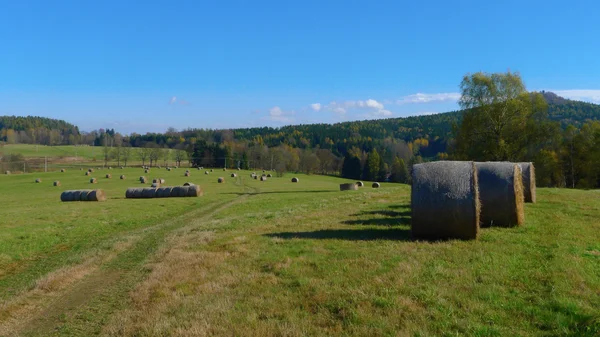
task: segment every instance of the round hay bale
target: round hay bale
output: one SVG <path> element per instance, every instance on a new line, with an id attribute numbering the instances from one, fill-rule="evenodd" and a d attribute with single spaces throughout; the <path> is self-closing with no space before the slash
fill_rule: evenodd
<path id="1" fill-rule="evenodd" d="M 145 176 L 141 176 L 140 175 L 139 180 L 141 183 L 146 183 L 147 179 Z"/>
<path id="2" fill-rule="evenodd" d="M 112 170 L 112 166 L 111 168 L 109 165 L 108 170 Z"/>
<path id="3" fill-rule="evenodd" d="M 72 198 L 72 191 L 65 191 L 61 193 L 60 198 L 62 202 L 66 202 L 73 201 Z"/>
<path id="4" fill-rule="evenodd" d="M 41 178 L 37 178 L 35 181 L 35 183 L 41 183 L 42 182 Z"/>
<path id="5" fill-rule="evenodd" d="M 380 183 L 376 182 L 375 181 L 372 185 L 372 188 L 380 188 Z"/>
<path id="6" fill-rule="evenodd" d="M 209 173 L 209 171 L 205 171 L 205 174 L 208 175 Z"/>
<path id="7" fill-rule="evenodd" d="M 8 171 L 5 171 L 6 176 L 7 175 L 10 175 L 11 173 L 11 172 L 7 170 Z"/>
<path id="8" fill-rule="evenodd" d="M 159 183 L 152 183 L 151 186 L 153 188 L 157 188 L 161 186 L 161 184 Z"/>
<path id="9" fill-rule="evenodd" d="M 187 170 L 184 172 L 189 173 L 190 173 L 190 170 Z"/>
<path id="10" fill-rule="evenodd" d="M 364 183 L 362 181 L 358 181 L 357 183 L 356 181 L 356 185 L 359 187 L 364 187 Z"/>
<path id="11" fill-rule="evenodd" d="M 120 169 L 124 169 L 124 167 L 122 166 L 120 166 Z"/>
<path id="12" fill-rule="evenodd" d="M 60 172 L 63 173 L 67 170 L 64 169 L 61 169 Z"/>
<path id="13" fill-rule="evenodd" d="M 84 170 L 82 169 L 84 168 L 79 168 L 80 171 Z"/>
<path id="14" fill-rule="evenodd" d="M 61 186 L 61 182 L 59 181 L 54 181 L 53 184 L 53 186 Z"/>
<path id="15" fill-rule="evenodd" d="M 103 190 L 99 189 L 95 190 L 93 190 L 88 193 L 87 197 L 87 201 L 104 201 L 106 200 L 106 196 Z"/>
<path id="16" fill-rule="evenodd" d="M 106 178 L 109 179 L 113 178 L 112 177 L 112 175 L 110 174 L 106 174 Z"/>
<path id="17" fill-rule="evenodd" d="M 147 188 L 143 188 L 142 193 L 142 198 L 155 198 L 156 194 L 156 188 L 148 187 Z"/>
<path id="18" fill-rule="evenodd" d="M 88 172 L 90 171 L 86 171 L 85 175 L 88 176 L 92 173 Z"/>
<path id="19" fill-rule="evenodd" d="M 210 169 L 210 172 L 213 172 L 213 169 Z"/>
<path id="20" fill-rule="evenodd" d="M 149 173 L 149 170 L 147 169 L 146 168 L 144 172 L 147 174 Z"/>
<path id="21" fill-rule="evenodd" d="M 237 177 L 237 174 L 233 173 L 231 175 L 232 179 L 233 178 Z"/>
<path id="22" fill-rule="evenodd" d="M 129 188 L 126 190 L 125 197 L 128 198 L 133 198 L 134 196 L 134 190 L 136 190 L 136 188 Z"/>
<path id="23" fill-rule="evenodd" d="M 81 190 L 79 196 L 79 200 L 77 201 L 88 201 L 88 197 L 91 192 L 91 190 Z"/>
<path id="24" fill-rule="evenodd" d="M 176 186 L 172 188 L 170 195 L 170 197 L 186 197 L 187 193 L 188 186 Z"/>
<path id="25" fill-rule="evenodd" d="M 412 207 L 412 223 L 411 230 L 413 238 L 440 239 L 454 238 L 459 239 L 476 239 L 478 235 L 480 226 L 480 209 L 478 177 L 474 162 L 444 161 L 434 162 L 414 165 L 412 175 L 411 203 Z"/>
<path id="26" fill-rule="evenodd" d="M 223 171 L 226 171 L 226 168 L 223 168 Z"/>
<path id="27" fill-rule="evenodd" d="M 520 165 L 514 163 L 502 162 L 488 162 L 482 163 L 476 162 L 475 166 L 477 170 L 479 191 L 479 195 L 481 206 L 481 211 L 480 218 L 481 226 L 497 226 L 506 227 L 521 226 L 524 222 L 524 211 L 523 184 Z"/>
<path id="28" fill-rule="evenodd" d="M 126 179 L 126 176 L 125 175 L 121 175 L 120 178 L 122 180 Z"/>
<path id="29" fill-rule="evenodd" d="M 253 178 L 256 180 L 258 180 L 259 176 L 258 175 L 254 175 Z"/>
<path id="30" fill-rule="evenodd" d="M 190 176 L 190 172 L 185 172 L 184 175 L 185 177 L 189 177 Z"/>
<path id="31" fill-rule="evenodd" d="M 241 168 L 238 167 L 237 170 L 240 171 L 241 171 Z"/>
<path id="32" fill-rule="evenodd" d="M 536 189 L 535 168 L 533 163 L 529 162 L 524 162 L 520 163 L 516 163 L 521 167 L 524 200 L 527 203 L 536 203 Z"/>
<path id="33" fill-rule="evenodd" d="M 203 196 L 203 191 L 199 185 L 190 185 L 189 187 L 188 185 L 187 195 L 185 196 L 190 197 L 198 197 Z"/>
<path id="34" fill-rule="evenodd" d="M 268 178 L 272 178 L 272 174 L 267 174 L 266 178 L 267 177 Z"/>
<path id="35" fill-rule="evenodd" d="M 299 181 L 299 179 L 297 177 L 293 177 L 291 181 L 293 183 L 298 183 Z"/>
<path id="36" fill-rule="evenodd" d="M 354 190 L 358 190 L 358 185 L 355 183 L 346 183 L 344 184 L 340 184 L 340 191 Z"/>
<path id="37" fill-rule="evenodd" d="M 92 173 L 93 172 L 95 171 L 91 168 L 87 170 L 89 171 L 88 172 Z"/>
<path id="38" fill-rule="evenodd" d="M 91 184 L 96 184 L 97 183 L 97 179 L 95 178 L 91 178 L 90 181 Z"/>
<path id="39" fill-rule="evenodd" d="M 260 181 L 264 181 L 262 182 L 267 181 L 267 177 L 265 176 L 261 176 Z"/>
<path id="40" fill-rule="evenodd" d="M 224 177 L 218 177 L 218 183 L 224 183 L 225 181 Z"/>
<path id="41" fill-rule="evenodd" d="M 186 182 L 182 185 L 185 186 L 193 186 L 194 184 L 190 182 Z"/>
<path id="42" fill-rule="evenodd" d="M 172 170 L 169 166 L 169 168 L 167 168 L 167 171 L 171 171 Z"/>
<path id="43" fill-rule="evenodd" d="M 201 167 L 197 167 L 197 170 L 200 171 L 201 169 Z"/>

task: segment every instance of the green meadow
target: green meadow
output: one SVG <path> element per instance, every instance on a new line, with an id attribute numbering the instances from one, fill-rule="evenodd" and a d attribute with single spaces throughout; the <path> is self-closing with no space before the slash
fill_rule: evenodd
<path id="1" fill-rule="evenodd" d="M 339 184 L 350 181 L 333 177 L 288 174 L 262 182 L 250 178 L 250 171 L 191 171 L 191 177 L 184 177 L 185 169 L 151 169 L 147 175 L 141 168 L 98 170 L 86 177 L 85 170 L 69 169 L 65 172 L 0 175 L 0 336 L 200 336 L 204 335 L 275 336 L 335 335 L 378 336 L 598 336 L 600 325 L 600 191 L 538 189 L 538 203 L 525 205 L 526 221 L 522 228 L 484 228 L 478 241 L 412 241 L 410 234 L 410 186 L 384 183 L 376 190 L 368 183 L 358 191 L 339 191 Z M 201 185 L 205 196 L 195 198 L 125 199 L 125 188 L 148 186 L 139 182 L 138 177 L 164 178 L 168 187 L 190 182 Z M 106 202 L 60 202 L 60 193 L 67 189 L 103 189 L 108 197 Z M 90 177 L 98 178 L 98 184 L 89 184 Z M 217 183 L 217 177 L 225 177 L 225 184 Z M 63 184 L 59 188 L 52 185 L 57 179 Z M 300 183 L 290 182 L 295 175 Z"/>

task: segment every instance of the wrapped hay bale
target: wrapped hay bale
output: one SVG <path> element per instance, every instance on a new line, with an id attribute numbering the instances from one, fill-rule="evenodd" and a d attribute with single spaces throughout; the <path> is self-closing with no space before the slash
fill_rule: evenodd
<path id="1" fill-rule="evenodd" d="M 125 175 L 121 175 L 120 178 L 122 180 L 126 179 L 126 176 Z"/>
<path id="2" fill-rule="evenodd" d="M 506 227 L 521 226 L 524 222 L 524 212 L 523 183 L 521 175 L 521 170 L 519 164 L 504 162 L 476 162 L 475 166 L 477 170 L 479 191 L 481 210 L 480 216 L 481 226 L 499 226 Z"/>
<path id="3" fill-rule="evenodd" d="M 257 180 L 258 180 L 259 176 L 258 175 L 254 175 L 254 179 Z"/>
<path id="4" fill-rule="evenodd" d="M 170 195 L 170 188 L 166 187 L 160 187 L 158 188 L 157 188 L 155 196 L 157 198 L 162 198 L 169 197 Z"/>
<path id="5" fill-rule="evenodd" d="M 411 201 L 412 209 L 412 224 L 411 229 L 413 238 L 440 239 L 454 238 L 459 239 L 476 239 L 478 235 L 480 226 L 480 209 L 479 192 L 477 171 L 473 162 L 441 161 L 414 165 L 412 175 Z"/>
<path id="6" fill-rule="evenodd" d="M 359 187 L 364 187 L 364 183 L 362 181 L 358 181 L 357 183 L 356 181 L 356 185 Z"/>
<path id="7" fill-rule="evenodd" d="M 293 183 L 298 183 L 299 181 L 299 179 L 297 177 L 293 177 L 291 181 Z"/>
<path id="8" fill-rule="evenodd" d="M 110 174 L 106 174 L 106 178 L 109 179 L 113 178 L 112 177 L 112 175 Z"/>
<path id="9" fill-rule="evenodd" d="M 265 176 L 261 176 L 260 181 L 264 181 L 262 182 L 267 181 L 267 177 Z"/>
<path id="10" fill-rule="evenodd" d="M 516 163 L 521 167 L 524 201 L 527 203 L 536 203 L 536 189 L 535 168 L 533 163 L 529 162 L 525 162 L 521 163 Z"/>
<path id="11" fill-rule="evenodd" d="M 42 182 L 41 178 L 37 178 L 35 181 L 35 183 L 41 183 Z"/>
<path id="12" fill-rule="evenodd" d="M 105 201 L 106 197 L 103 190 L 71 190 L 62 192 L 61 197 L 61 201 L 65 202 L 76 201 Z"/>
<path id="13" fill-rule="evenodd" d="M 203 196 L 203 191 L 199 185 L 190 185 L 189 187 L 188 185 L 187 193 L 186 197 L 198 197 Z"/>
<path id="14" fill-rule="evenodd" d="M 53 186 L 61 186 L 61 182 L 59 181 L 54 181 L 53 184 Z"/>
<path id="15" fill-rule="evenodd" d="M 358 190 L 358 185 L 355 183 L 346 183 L 344 184 L 340 184 L 340 191 L 354 190 Z"/>
<path id="16" fill-rule="evenodd" d="M 218 183 L 224 183 L 225 181 L 224 177 L 219 177 L 218 179 Z"/>
<path id="17" fill-rule="evenodd" d="M 172 188 L 170 195 L 170 197 L 186 197 L 188 190 L 189 186 L 176 186 Z"/>
<path id="18" fill-rule="evenodd" d="M 142 189 L 142 198 L 155 198 L 156 194 L 156 188 L 148 187 Z"/>
<path id="19" fill-rule="evenodd" d="M 376 182 L 375 181 L 372 185 L 372 188 L 380 188 L 380 183 Z"/>
<path id="20" fill-rule="evenodd" d="M 232 179 L 233 178 L 237 177 L 237 174 L 233 173 L 231 175 Z"/>
<path id="21" fill-rule="evenodd" d="M 96 184 L 97 183 L 97 179 L 95 178 L 91 178 L 90 181 L 91 184 Z"/>

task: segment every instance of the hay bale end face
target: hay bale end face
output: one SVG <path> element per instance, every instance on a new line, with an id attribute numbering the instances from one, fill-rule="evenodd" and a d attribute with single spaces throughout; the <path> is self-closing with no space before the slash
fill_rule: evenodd
<path id="1" fill-rule="evenodd" d="M 88 172 L 90 171 L 86 171 L 85 175 L 88 176 L 92 173 Z"/>
<path id="2" fill-rule="evenodd" d="M 518 164 L 505 162 L 486 162 L 482 163 L 476 162 L 475 166 L 477 170 L 479 191 L 479 196 L 481 204 L 481 214 L 480 216 L 481 226 L 497 226 L 506 227 L 521 226 L 524 222 L 524 213 L 523 184 L 521 174 L 521 169 Z"/>
<path id="3" fill-rule="evenodd" d="M 233 173 L 231 175 L 232 179 L 233 178 L 237 177 L 237 174 Z"/>
<path id="4" fill-rule="evenodd" d="M 96 184 L 97 183 L 97 179 L 95 178 L 91 178 L 90 181 L 91 184 Z"/>
<path id="5" fill-rule="evenodd" d="M 356 185 L 359 187 L 364 187 L 364 183 L 362 181 L 358 181 L 357 183 L 356 181 Z"/>
<path id="6" fill-rule="evenodd" d="M 35 183 L 40 183 L 43 181 L 39 178 L 38 177 L 35 181 Z"/>
<path id="7" fill-rule="evenodd" d="M 120 178 L 122 180 L 126 179 L 126 176 L 125 175 L 121 175 Z"/>
<path id="8" fill-rule="evenodd" d="M 413 238 L 434 239 L 477 239 L 480 226 L 480 209 L 479 192 L 477 171 L 473 162 L 441 161 L 414 165 L 412 175 L 411 201 L 412 211 L 412 223 L 411 230 Z"/>
<path id="9" fill-rule="evenodd" d="M 293 183 L 298 183 L 299 181 L 299 179 L 297 177 L 293 177 L 291 181 Z"/>
<path id="10" fill-rule="evenodd" d="M 88 172 L 92 173 L 93 172 L 95 171 L 91 168 L 87 170 L 89 171 Z"/>
<path id="11" fill-rule="evenodd" d="M 516 163 L 521 167 L 524 201 L 527 203 L 536 203 L 536 187 L 535 168 L 533 163 L 529 162 L 523 163 Z"/>
<path id="12" fill-rule="evenodd" d="M 218 183 L 224 183 L 225 181 L 224 177 L 219 177 L 218 179 Z"/>
<path id="13" fill-rule="evenodd" d="M 376 182 L 375 181 L 372 185 L 372 188 L 380 188 L 380 183 Z"/>
<path id="14" fill-rule="evenodd" d="M 61 182 L 59 181 L 54 181 L 53 184 L 53 186 L 61 186 Z"/>
<path id="15" fill-rule="evenodd" d="M 64 169 L 61 169 L 60 172 L 63 173 L 67 170 Z"/>
<path id="16" fill-rule="evenodd" d="M 112 175 L 110 174 L 106 174 L 106 178 L 109 179 L 113 178 L 112 177 Z"/>
<path id="17" fill-rule="evenodd" d="M 358 190 L 358 185 L 355 183 L 346 183 L 344 184 L 340 184 L 340 191 L 357 190 Z"/>

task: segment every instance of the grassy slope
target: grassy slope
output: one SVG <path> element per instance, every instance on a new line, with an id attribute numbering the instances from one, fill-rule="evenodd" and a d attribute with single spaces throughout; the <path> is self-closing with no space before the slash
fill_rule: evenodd
<path id="1" fill-rule="evenodd" d="M 51 157 L 55 158 L 64 157 L 78 157 L 82 159 L 92 160 L 94 157 L 100 160 L 103 158 L 102 147 L 82 146 L 49 146 L 41 145 L 19 144 L 15 144 L 11 145 L 3 145 L 3 151 L 8 154 L 13 153 L 19 153 L 26 157 Z"/>
<path id="2" fill-rule="evenodd" d="M 114 179 L 101 178 L 107 171 L 96 174 L 110 198 L 106 203 L 59 203 L 58 190 L 90 186 L 81 171 L 0 177 L 0 216 L 11 220 L 0 225 L 0 294 L 6 304 L 0 307 L 0 333 L 31 335 L 162 335 L 166 334 L 277 335 L 343 334 L 348 335 L 592 335 L 599 332 L 600 279 L 600 193 L 593 191 L 539 189 L 538 204 L 526 206 L 526 227 L 515 229 L 484 229 L 480 241 L 412 242 L 410 232 L 409 186 L 385 184 L 378 190 L 365 188 L 357 192 L 338 192 L 336 186 L 344 180 L 328 177 L 300 176 L 300 184 L 289 183 L 289 178 L 275 178 L 263 183 L 248 179 L 234 184 L 230 177 L 225 185 L 215 184 L 220 171 L 207 176 L 195 171 L 190 180 L 200 183 L 207 194 L 203 198 L 185 199 L 121 200 L 125 187 L 134 185 L 140 169 L 128 169 L 128 182 L 115 179 L 122 170 L 113 170 Z M 159 175 L 175 185 L 186 181 L 182 170 L 169 172 L 161 170 Z M 60 177 L 64 188 L 53 188 L 51 182 Z M 37 175 L 45 179 L 41 185 L 32 183 Z"/>

